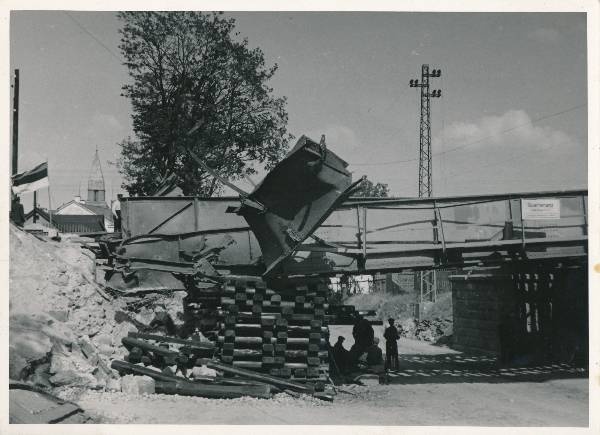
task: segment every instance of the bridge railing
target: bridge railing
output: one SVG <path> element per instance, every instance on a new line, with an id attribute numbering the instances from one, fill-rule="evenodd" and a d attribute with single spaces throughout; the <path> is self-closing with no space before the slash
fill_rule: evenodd
<path id="1" fill-rule="evenodd" d="M 332 271 L 346 267 L 371 270 L 387 270 L 397 268 L 439 266 L 446 264 L 461 264 L 470 259 L 476 259 L 497 251 L 507 254 L 519 251 L 538 251 L 547 257 L 555 257 L 585 254 L 587 230 L 587 190 L 576 190 L 497 195 L 468 196 L 444 198 L 398 199 L 355 199 L 346 202 L 329 217 L 315 233 L 312 241 L 307 241 L 295 258 L 297 265 L 303 264 L 306 271 L 320 262 L 328 264 Z"/>

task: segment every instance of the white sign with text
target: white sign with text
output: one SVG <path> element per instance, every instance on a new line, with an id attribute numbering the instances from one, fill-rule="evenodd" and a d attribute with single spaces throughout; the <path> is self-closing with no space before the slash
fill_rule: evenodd
<path id="1" fill-rule="evenodd" d="M 541 220 L 560 219 L 560 199 L 522 199 L 521 201 L 522 219 L 527 220 Z"/>

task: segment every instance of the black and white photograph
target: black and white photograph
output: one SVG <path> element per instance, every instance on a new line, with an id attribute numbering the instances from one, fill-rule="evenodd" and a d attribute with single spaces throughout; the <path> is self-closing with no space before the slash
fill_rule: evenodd
<path id="1" fill-rule="evenodd" d="M 304 10 L 286 4 L 248 7 L 211 2 L 50 4 L 5 3 L 4 131 L 3 268 L 7 391 L 0 433 L 44 433 L 48 424 L 82 425 L 75 433 L 174 429 L 224 431 L 231 425 L 244 432 L 322 426 L 337 431 L 402 430 L 401 426 L 481 429 L 493 427 L 556 428 L 594 433 L 600 427 L 592 405 L 598 389 L 598 332 L 594 302 L 598 234 L 593 231 L 598 205 L 594 165 L 598 159 L 598 2 L 529 2 L 509 9 L 459 1 L 419 6 L 412 2 L 311 6 Z"/>

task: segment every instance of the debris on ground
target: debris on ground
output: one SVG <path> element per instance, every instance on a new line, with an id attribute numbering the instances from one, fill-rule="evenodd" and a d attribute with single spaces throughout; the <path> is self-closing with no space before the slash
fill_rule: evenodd
<path id="1" fill-rule="evenodd" d="M 117 388 L 118 372 L 109 367 L 112 359 L 123 359 L 127 352 L 121 342 L 124 337 L 141 330 L 160 333 L 165 320 L 169 317 L 176 326 L 182 322 L 182 295 L 174 293 L 155 296 L 149 295 L 149 301 L 140 307 L 132 303 L 140 298 L 113 298 L 96 283 L 94 259 L 76 242 L 67 237 L 61 242 L 41 240 L 11 225 L 10 229 L 9 356 L 9 374 L 11 379 L 27 382 L 32 385 L 48 390 L 70 386 L 77 386 L 101 390 Z M 155 305 L 160 305 L 159 312 L 163 322 L 156 321 Z"/>
<path id="2" fill-rule="evenodd" d="M 141 376 L 127 375 L 121 378 L 121 391 L 127 394 L 138 395 L 147 394 L 151 394 L 155 393 L 156 388 L 155 384 L 155 380 L 148 376 Z"/>
<path id="3" fill-rule="evenodd" d="M 215 398 L 230 398 L 242 397 L 269 398 L 281 394 L 296 398 L 306 394 L 317 400 L 333 400 L 322 383 L 296 383 L 265 374 L 259 374 L 214 361 L 215 344 L 197 332 L 189 339 L 175 338 L 175 333 L 183 325 L 183 292 L 148 294 L 143 298 L 120 295 L 114 298 L 95 281 L 94 260 L 76 239 L 64 238 L 62 242 L 44 241 L 11 226 L 10 235 L 11 262 L 10 271 L 10 378 L 25 381 L 29 385 L 55 392 L 74 391 L 78 389 L 125 393 L 130 395 L 169 394 Z"/>
<path id="4" fill-rule="evenodd" d="M 84 413 L 82 409 L 74 403 L 63 400 L 55 396 L 26 384 L 14 381 L 10 381 L 9 386 L 9 423 L 14 424 L 51 424 L 55 423 L 70 424 L 77 424 L 94 423 L 90 417 Z"/>
<path id="5" fill-rule="evenodd" d="M 271 398 L 274 393 L 283 392 L 294 397 L 304 394 L 310 395 L 321 400 L 332 400 L 332 395 L 325 393 L 325 386 L 321 383 L 299 383 L 269 375 L 243 369 L 211 359 L 215 350 L 214 342 L 197 340 L 188 340 L 150 334 L 132 332 L 121 340 L 129 352 L 123 360 L 112 360 L 111 367 L 122 375 L 122 391 L 132 394 L 142 394 L 147 393 L 139 384 L 143 379 L 151 381 L 154 389 L 157 393 L 216 398 L 233 398 L 245 396 L 259 398 Z"/>

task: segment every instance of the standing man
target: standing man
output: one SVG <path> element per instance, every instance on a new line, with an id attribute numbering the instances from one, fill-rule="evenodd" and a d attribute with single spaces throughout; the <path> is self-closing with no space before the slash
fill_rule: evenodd
<path id="1" fill-rule="evenodd" d="M 400 337 L 397 329 L 394 325 L 394 321 L 393 317 L 388 319 L 389 324 L 384 333 L 384 337 L 386 340 L 386 369 L 391 370 L 398 370 L 399 368 L 398 352 L 397 341 Z"/>
<path id="2" fill-rule="evenodd" d="M 10 219 L 19 227 L 23 227 L 25 221 L 25 217 L 23 205 L 20 202 L 20 197 L 13 194 L 10 215 Z"/>

